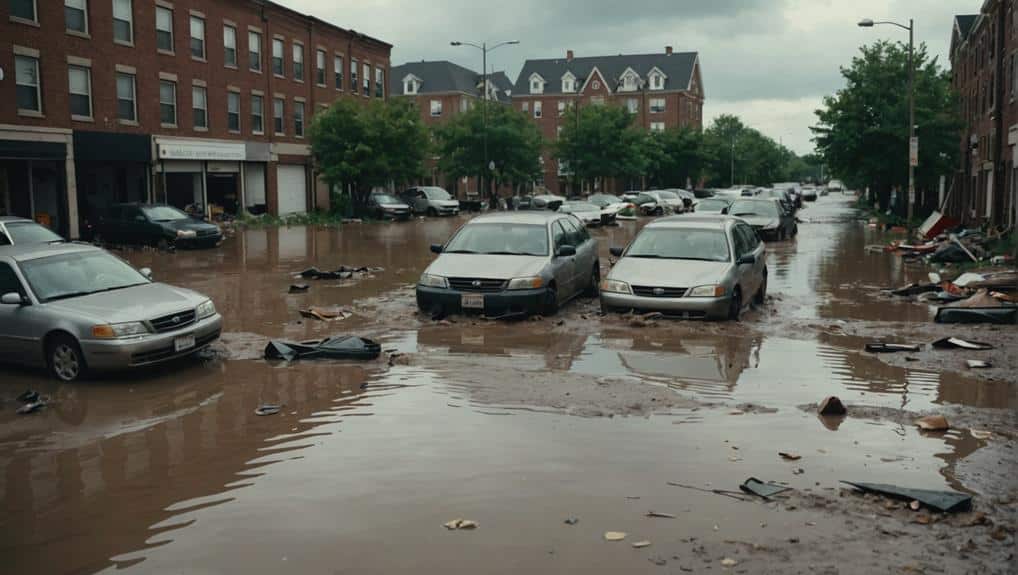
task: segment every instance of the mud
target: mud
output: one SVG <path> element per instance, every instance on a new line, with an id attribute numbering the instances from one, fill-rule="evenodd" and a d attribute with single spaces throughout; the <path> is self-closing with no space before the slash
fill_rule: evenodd
<path id="1" fill-rule="evenodd" d="M 124 257 L 163 280 L 208 293 L 226 319 L 225 334 L 212 354 L 152 370 L 62 386 L 33 371 L 0 367 L 0 564 L 10 573 L 182 572 L 433 573 L 929 572 L 1013 572 L 1018 503 L 1017 328 L 933 325 L 931 307 L 885 297 L 880 290 L 923 279 L 929 270 L 887 254 L 866 253 L 865 246 L 893 239 L 859 222 L 846 199 L 832 195 L 806 207 L 797 241 L 769 245 L 770 298 L 734 324 L 602 317 L 594 300 L 577 300 L 556 317 L 513 324 L 458 316 L 437 323 L 416 312 L 412 285 L 433 257 L 427 246 L 446 240 L 463 218 L 346 225 L 339 229 L 286 228 L 238 232 L 215 251 L 123 251 Z M 260 359 L 269 338 L 312 339 L 348 332 L 378 340 L 386 352 L 375 362 L 316 361 L 271 365 Z M 956 517 L 918 512 L 843 488 L 842 479 L 964 491 L 974 496 L 974 513 Z M 987 352 L 933 351 L 874 356 L 862 350 L 868 340 L 929 344 L 947 334 L 996 344 Z M 776 501 L 741 500 L 668 485 L 668 481 L 730 491 L 749 476 L 788 484 L 794 490 Z M 362 278 L 312 281 L 308 293 L 288 294 L 293 274 L 309 267 L 334 270 L 341 265 L 385 268 Z M 626 244 L 643 222 L 596 230 L 606 271 L 609 246 Z M 817 418 L 813 405 L 826 395 L 839 395 L 850 411 L 843 419 Z M 16 396 L 31 387 L 50 401 L 38 414 L 16 416 Z M 911 421 L 933 412 L 945 415 L 953 428 L 944 433 L 921 433 Z M 354 315 L 331 323 L 301 318 L 301 308 L 350 309 Z M 478 522 L 478 529 L 449 531 L 441 525 L 461 516 Z M 253 411 L 264 404 L 283 405 L 279 414 L 260 418 Z M 995 368 L 969 371 L 965 359 L 989 359 Z M 623 542 L 605 542 L 606 530 L 629 533 Z M 648 510 L 676 514 L 677 519 L 647 518 Z M 796 451 L 803 459 L 785 462 L 777 452 Z"/>

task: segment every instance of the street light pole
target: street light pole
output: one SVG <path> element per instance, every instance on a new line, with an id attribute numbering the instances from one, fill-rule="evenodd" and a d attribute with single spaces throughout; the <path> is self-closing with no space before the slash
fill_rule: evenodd
<path id="1" fill-rule="evenodd" d="M 734 187 L 734 169 L 735 161 L 734 163 L 735 145 L 735 135 L 733 132 L 731 140 L 731 147 L 730 162 L 731 160 L 730 169 L 730 187 Z"/>

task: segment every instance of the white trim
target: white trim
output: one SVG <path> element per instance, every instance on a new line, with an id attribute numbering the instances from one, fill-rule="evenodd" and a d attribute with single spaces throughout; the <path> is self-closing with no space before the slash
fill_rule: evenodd
<path id="1" fill-rule="evenodd" d="M 543 94 L 545 87 L 547 83 L 545 79 L 539 74 L 535 72 L 528 78 L 528 85 L 530 94 Z M 540 83 L 540 88 L 535 91 L 534 87 L 534 83 L 535 77 Z"/>

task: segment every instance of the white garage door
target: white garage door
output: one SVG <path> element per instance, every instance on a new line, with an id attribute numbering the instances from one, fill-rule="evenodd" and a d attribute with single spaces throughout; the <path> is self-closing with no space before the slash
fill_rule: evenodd
<path id="1" fill-rule="evenodd" d="M 304 166 L 288 165 L 277 165 L 277 185 L 279 205 L 279 217 L 295 213 L 307 213 L 307 191 L 306 172 Z"/>

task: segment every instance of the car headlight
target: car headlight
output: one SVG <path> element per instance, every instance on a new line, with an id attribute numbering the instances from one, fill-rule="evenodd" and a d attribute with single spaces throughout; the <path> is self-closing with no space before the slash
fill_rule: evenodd
<path id="1" fill-rule="evenodd" d="M 213 302 L 211 300 L 207 300 L 200 304 L 196 309 L 196 315 L 199 320 L 207 318 L 212 316 L 216 314 L 216 309 Z"/>
<path id="2" fill-rule="evenodd" d="M 514 278 L 509 281 L 507 288 L 509 290 L 538 289 L 544 286 L 544 280 L 540 277 L 534 276 L 536 277 L 528 277 Z"/>
<path id="3" fill-rule="evenodd" d="M 148 328 L 141 322 L 125 322 L 121 323 L 98 325 L 92 326 L 91 332 L 93 337 L 104 339 L 124 338 L 148 334 L 149 332 Z"/>
<path id="4" fill-rule="evenodd" d="M 614 293 L 631 294 L 632 292 L 628 283 L 622 281 L 609 279 L 602 280 L 601 291 L 606 292 Z"/>
<path id="5" fill-rule="evenodd" d="M 692 288 L 687 294 L 688 297 L 724 297 L 726 291 L 723 285 L 705 285 Z"/>
<path id="6" fill-rule="evenodd" d="M 177 230 L 176 234 L 178 238 L 188 239 L 195 238 L 198 234 L 192 230 Z"/>
<path id="7" fill-rule="evenodd" d="M 419 281 L 419 285 L 427 287 L 444 288 L 448 288 L 448 282 L 445 277 L 423 273 Z"/>

